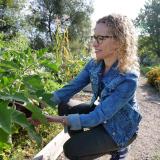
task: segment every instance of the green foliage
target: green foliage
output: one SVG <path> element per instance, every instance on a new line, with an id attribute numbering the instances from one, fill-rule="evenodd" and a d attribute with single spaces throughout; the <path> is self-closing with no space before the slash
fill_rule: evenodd
<path id="1" fill-rule="evenodd" d="M 49 135 L 46 132 L 58 132 L 53 130 L 57 127 L 51 127 L 52 131 L 47 126 L 41 128 L 43 129 L 36 128 L 28 122 L 26 115 L 21 112 L 16 110 L 17 104 L 22 106 L 26 109 L 32 113 L 32 118 L 41 121 L 45 126 L 46 120 L 44 116 L 44 112 L 39 108 L 39 104 L 42 102 L 48 106 L 54 107 L 50 99 L 52 95 L 51 96 L 51 92 L 59 88 L 66 82 L 73 78 L 87 61 L 88 52 L 85 48 L 76 52 L 72 52 L 70 51 L 68 31 L 63 28 L 57 27 L 57 29 L 53 35 L 55 45 L 48 48 L 44 48 L 40 50 L 34 50 L 28 47 L 29 41 L 26 37 L 18 32 L 14 34 L 14 35 L 11 39 L 6 36 L 6 34 L 0 34 L 0 77 L 1 75 L 0 84 L 0 158 L 3 157 L 4 158 L 10 156 L 9 159 L 13 153 L 13 147 L 16 148 L 15 144 L 16 145 L 18 150 L 22 150 L 24 152 L 20 147 L 25 148 L 26 143 L 30 143 L 29 147 L 32 148 L 31 141 L 32 140 L 28 140 L 28 134 L 38 145 L 43 144 L 41 136 L 45 132 L 46 138 Z M 17 155 L 15 155 L 15 160 L 19 156 L 17 152 Z M 15 135 L 19 135 L 17 139 Z M 14 142 L 18 140 L 17 144 Z"/>
<path id="2" fill-rule="evenodd" d="M 90 16 L 93 11 L 91 0 L 88 4 L 90 5 L 85 4 L 85 2 L 83 1 L 72 1 L 71 4 L 69 4 L 71 7 L 69 14 L 70 20 L 70 24 L 68 28 L 69 32 L 69 38 L 72 42 L 77 41 L 80 43 L 84 44 L 85 41 L 89 39 L 88 38 L 91 32 L 91 23 Z"/>
<path id="3" fill-rule="evenodd" d="M 36 51 L 29 48 L 23 51 L 23 46 L 25 46 L 25 43 L 22 43 L 18 40 L 14 42 L 13 41 L 7 42 L 3 41 L 3 36 L 1 36 L 1 45 L 4 48 L 1 48 L 0 63 L 0 76 L 2 77 L 0 81 L 0 142 L 1 146 L 0 151 L 7 144 L 11 143 L 10 139 L 12 134 L 14 134 L 14 126 L 18 125 L 27 130 L 29 136 L 37 142 L 37 144 L 41 144 L 41 138 L 39 134 L 35 130 L 34 126 L 29 123 L 25 115 L 21 112 L 15 109 L 17 104 L 18 103 L 31 112 L 33 119 L 37 119 L 43 123 L 46 123 L 46 120 L 42 112 L 38 107 L 40 102 L 42 101 L 49 105 L 53 105 L 50 99 L 52 94 L 46 90 L 45 84 L 49 81 L 54 81 L 54 76 L 53 78 L 52 73 L 57 73 L 58 68 L 57 64 L 52 62 L 53 59 L 48 58 L 46 62 L 47 49 Z M 19 42 L 19 46 L 12 48 L 13 44 Z M 52 92 L 56 87 L 56 81 L 52 87 Z M 14 106 L 9 106 L 11 102 Z"/>
<path id="4" fill-rule="evenodd" d="M 11 39 L 15 37 L 16 32 L 19 32 L 20 29 L 22 29 L 22 24 L 21 24 L 23 17 L 21 13 L 21 11 L 24 6 L 23 7 L 25 0 L 1 0 L 0 3 L 1 16 L 0 17 L 0 29 L 2 33 L 5 33 L 5 38 L 10 40 Z"/>
<path id="5" fill-rule="evenodd" d="M 141 46 L 140 48 L 141 52 L 142 52 L 148 55 L 151 53 L 159 57 L 160 57 L 160 29 L 159 31 L 160 23 L 160 16 L 159 18 L 160 12 L 160 0 L 153 0 L 151 1 L 149 0 L 145 3 L 144 8 L 145 9 L 141 9 L 141 11 L 137 18 L 136 19 L 136 24 L 141 30 L 140 44 Z"/>
<path id="6" fill-rule="evenodd" d="M 147 79 L 148 77 L 148 82 L 158 90 L 160 91 L 160 66 L 155 66 L 157 67 L 153 67 L 146 75 Z"/>
<path id="7" fill-rule="evenodd" d="M 141 65 L 140 68 L 140 69 L 142 73 L 142 74 L 146 75 L 146 73 L 150 71 L 152 68 L 153 67 Z"/>
<path id="8" fill-rule="evenodd" d="M 26 159 L 32 159 L 42 148 L 43 147 L 47 145 L 51 139 L 55 136 L 62 130 L 62 126 L 57 124 L 52 124 L 47 123 L 47 125 L 43 124 L 36 127 L 36 131 L 39 133 L 42 138 L 42 141 L 41 146 L 37 146 L 37 144 L 29 138 L 29 137 L 26 131 L 22 128 L 18 128 L 18 131 L 13 134 L 13 142 L 12 147 L 9 147 L 9 146 L 5 148 L 3 154 L 0 154 L 0 157 L 4 157 L 2 159 L 6 160 L 13 159 L 19 160 Z M 51 109 L 50 107 L 46 107 L 43 111 L 44 113 L 46 112 L 50 114 L 51 115 L 56 115 L 57 113 L 55 109 Z M 16 153 L 15 151 L 16 149 Z"/>
<path id="9" fill-rule="evenodd" d="M 148 36 L 144 36 L 140 35 L 138 41 L 138 52 L 140 59 L 141 64 L 147 66 L 149 66 L 158 65 L 160 60 L 160 57 L 156 56 L 158 55 L 156 54 L 152 51 L 152 42 L 150 42 L 150 38 Z"/>
<path id="10" fill-rule="evenodd" d="M 90 15 L 93 11 L 92 6 L 92 2 L 88 3 L 83 0 L 77 0 L 73 1 L 67 0 L 54 0 L 56 1 L 48 0 L 37 0 L 31 2 L 31 6 L 30 7 L 32 11 L 32 15 L 28 15 L 26 19 L 32 27 L 36 28 L 36 31 L 35 29 L 32 38 L 31 36 L 32 42 L 32 47 L 36 49 L 43 48 L 44 46 L 55 45 L 55 36 L 53 36 L 55 33 L 59 24 L 65 31 L 65 28 L 68 28 L 69 32 L 69 40 L 72 41 L 78 40 L 79 42 L 84 44 L 84 42 L 87 38 L 91 31 L 91 26 Z M 35 42 L 38 41 L 39 43 Z"/>
<path id="11" fill-rule="evenodd" d="M 1 133 L 4 131 L 4 132 L 8 133 L 8 136 L 11 132 L 11 126 L 12 112 L 13 112 L 11 109 L 4 107 L 8 104 L 7 103 L 2 101 L 0 104 L 0 109 L 1 107 L 0 112 L 0 119 Z M 4 134 L 1 135 L 4 135 L 4 136 L 1 136 L 0 139 L 2 142 L 4 139 L 4 143 L 6 140 L 7 139 L 3 137 L 5 136 Z"/>

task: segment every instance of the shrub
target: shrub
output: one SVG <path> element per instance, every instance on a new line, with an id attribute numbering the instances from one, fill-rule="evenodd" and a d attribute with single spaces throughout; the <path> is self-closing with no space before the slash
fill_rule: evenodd
<path id="1" fill-rule="evenodd" d="M 155 81 L 155 85 L 159 92 L 160 90 L 160 77 L 159 75 Z"/>
<path id="2" fill-rule="evenodd" d="M 141 65 L 140 69 L 142 74 L 146 75 L 146 73 L 147 73 L 153 68 L 151 66 L 147 66 Z"/>
<path id="3" fill-rule="evenodd" d="M 160 67 L 158 66 L 154 67 L 146 74 L 146 76 L 148 79 L 148 83 L 149 83 L 153 86 L 160 91 Z"/>
<path id="4" fill-rule="evenodd" d="M 25 114 L 27 109 L 31 114 L 33 119 L 39 119 L 42 123 L 46 124 L 47 120 L 38 106 L 43 100 L 47 106 L 51 105 L 50 98 L 52 95 L 48 89 L 49 87 L 53 91 L 60 87 L 52 73 L 58 73 L 58 67 L 57 63 L 54 63 L 51 58 L 46 59 L 47 53 L 47 49 L 43 49 L 36 51 L 31 49 L 27 47 L 27 41 L 22 37 L 24 36 L 20 36 L 14 41 L 4 41 L 4 35 L 0 33 L 0 77 L 1 75 L 0 84 L 0 160 L 4 150 L 9 150 L 13 146 L 12 141 L 13 143 L 14 134 L 17 130 L 17 126 L 25 129 L 28 133 L 31 138 L 36 141 L 39 146 L 42 141 L 41 137 L 34 126 L 27 120 L 28 115 L 24 114 L 24 110 L 23 111 L 18 109 L 18 106 L 25 109 Z"/>

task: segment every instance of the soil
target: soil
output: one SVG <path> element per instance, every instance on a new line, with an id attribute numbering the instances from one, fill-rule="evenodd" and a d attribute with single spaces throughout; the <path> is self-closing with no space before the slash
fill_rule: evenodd
<path id="1" fill-rule="evenodd" d="M 139 86 L 137 90 L 137 100 L 139 104 L 141 113 L 143 118 L 140 124 L 138 137 L 137 138 L 132 144 L 130 148 L 129 154 L 127 158 L 127 160 L 160 160 L 160 92 L 157 92 L 153 87 L 148 84 L 146 78 L 142 76 L 141 75 L 139 82 Z M 81 92 L 73 98 L 86 101 L 90 100 L 91 94 L 87 92 Z M 98 160 L 109 160 L 110 156 L 106 155 L 104 156 L 97 159 Z M 67 160 L 67 158 L 65 158 L 63 152 L 58 158 L 58 160 Z"/>

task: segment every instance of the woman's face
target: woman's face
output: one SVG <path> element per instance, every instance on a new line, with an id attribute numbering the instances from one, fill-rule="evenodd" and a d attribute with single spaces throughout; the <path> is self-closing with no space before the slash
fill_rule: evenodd
<path id="1" fill-rule="evenodd" d="M 97 24 L 96 25 L 96 26 L 94 30 L 94 34 L 93 39 L 94 39 L 93 43 L 93 47 L 94 47 L 97 60 L 102 60 L 102 59 L 104 60 L 110 58 L 117 58 L 117 53 L 116 51 L 118 47 L 118 42 L 109 31 L 109 27 L 108 29 L 105 24 L 101 23 Z"/>

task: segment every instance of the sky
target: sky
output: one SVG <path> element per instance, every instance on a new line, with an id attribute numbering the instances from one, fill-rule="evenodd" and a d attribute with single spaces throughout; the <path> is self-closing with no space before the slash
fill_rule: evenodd
<path id="1" fill-rule="evenodd" d="M 107 15 L 111 13 L 119 13 L 127 16 L 132 19 L 135 19 L 138 15 L 139 12 L 142 7 L 143 9 L 144 3 L 145 5 L 145 0 L 93 0 L 94 13 L 93 13 L 91 17 L 92 21 L 92 26 L 94 26 L 96 21 L 100 18 Z"/>

